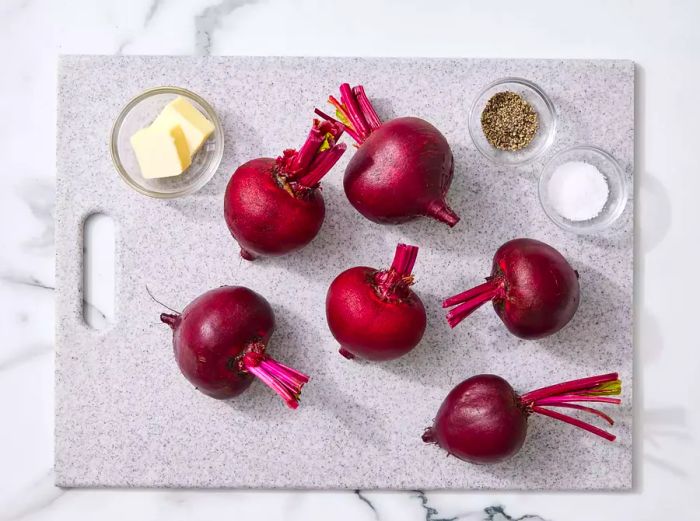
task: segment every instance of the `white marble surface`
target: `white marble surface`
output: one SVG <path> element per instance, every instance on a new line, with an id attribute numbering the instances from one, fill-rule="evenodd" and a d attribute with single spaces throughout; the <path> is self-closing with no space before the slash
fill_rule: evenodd
<path id="1" fill-rule="evenodd" d="M 661 2 L 537 2 L 482 2 L 361 1 L 350 2 L 261 0 L 229 2 L 157 0 L 90 1 L 4 0 L 0 4 L 0 42 L 3 52 L 0 80 L 0 145 L 3 188 L 0 192 L 0 330 L 3 334 L 0 360 L 0 519 L 42 520 L 121 519 L 231 519 L 474 520 L 542 519 L 551 521 L 686 520 L 697 516 L 692 491 L 700 487 L 700 407 L 695 397 L 695 383 L 700 375 L 699 342 L 690 327 L 697 315 L 693 306 L 700 284 L 693 271 L 700 261 L 696 229 L 700 214 L 696 200 L 700 187 L 696 148 L 700 104 L 694 99 L 700 77 L 700 4 L 694 0 Z M 57 53 L 118 53 L 189 54 L 385 55 L 628 58 L 638 63 L 637 158 L 637 371 L 637 480 L 632 493 L 381 493 L 131 490 L 60 490 L 52 487 L 53 385 L 53 220 L 55 120 L 55 66 Z"/>

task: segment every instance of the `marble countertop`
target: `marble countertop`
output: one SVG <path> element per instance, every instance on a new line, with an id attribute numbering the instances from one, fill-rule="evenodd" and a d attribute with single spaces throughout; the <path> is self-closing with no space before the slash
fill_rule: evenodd
<path id="1" fill-rule="evenodd" d="M 0 44 L 4 50 L 0 92 L 0 147 L 4 185 L 0 195 L 0 323 L 4 338 L 0 357 L 0 520 L 162 519 L 185 520 L 213 518 L 295 520 L 335 519 L 404 521 L 421 520 L 503 521 L 525 519 L 553 521 L 686 520 L 695 512 L 692 491 L 700 487 L 700 405 L 695 401 L 693 385 L 700 375 L 698 341 L 689 329 L 696 315 L 690 299 L 700 292 L 700 282 L 691 273 L 700 260 L 696 238 L 700 209 L 695 200 L 700 186 L 694 142 L 700 108 L 693 95 L 700 78 L 700 35 L 695 26 L 700 16 L 700 4 L 692 0 L 667 2 L 543 2 L 535 4 L 504 0 L 499 3 L 401 0 L 340 2 L 265 0 L 189 1 L 159 0 L 93 1 L 5 0 L 0 5 Z M 53 227 L 55 148 L 56 63 L 58 54 L 167 54 L 437 56 L 587 58 L 627 58 L 637 62 L 637 146 L 636 163 L 637 237 L 636 318 L 636 404 L 635 487 L 629 493 L 379 492 L 214 491 L 184 490 L 63 490 L 53 487 L 53 301 L 54 269 Z"/>

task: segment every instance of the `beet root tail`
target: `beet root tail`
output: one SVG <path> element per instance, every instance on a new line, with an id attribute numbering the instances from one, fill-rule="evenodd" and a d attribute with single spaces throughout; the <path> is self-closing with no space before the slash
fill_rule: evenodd
<path id="1" fill-rule="evenodd" d="M 339 352 L 340 355 L 349 360 L 352 360 L 356 358 L 355 355 L 343 347 L 340 347 Z"/>
<path id="2" fill-rule="evenodd" d="M 176 314 L 162 313 L 160 316 L 160 320 L 164 323 L 168 325 L 171 329 L 175 329 L 180 321 L 180 315 Z"/>
<path id="3" fill-rule="evenodd" d="M 451 227 L 453 227 L 460 221 L 460 217 L 443 201 L 437 201 L 430 205 L 426 211 L 426 215 L 446 224 Z"/>
<path id="4" fill-rule="evenodd" d="M 240 257 L 248 261 L 253 261 L 258 257 L 252 253 L 244 248 L 242 246 L 240 249 Z"/>
<path id="5" fill-rule="evenodd" d="M 437 443 L 437 442 L 434 429 L 431 427 L 427 427 L 421 437 L 423 442 L 428 443 Z"/>

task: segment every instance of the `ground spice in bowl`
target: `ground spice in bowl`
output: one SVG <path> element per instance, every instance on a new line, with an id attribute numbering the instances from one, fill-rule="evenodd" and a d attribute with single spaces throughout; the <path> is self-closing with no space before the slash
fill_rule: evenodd
<path id="1" fill-rule="evenodd" d="M 492 146 L 500 150 L 511 151 L 518 151 L 528 146 L 534 138 L 539 126 L 539 116 L 530 103 L 517 93 L 509 91 L 503 91 L 495 94 L 489 99 L 481 115 L 481 124 L 485 137 Z"/>

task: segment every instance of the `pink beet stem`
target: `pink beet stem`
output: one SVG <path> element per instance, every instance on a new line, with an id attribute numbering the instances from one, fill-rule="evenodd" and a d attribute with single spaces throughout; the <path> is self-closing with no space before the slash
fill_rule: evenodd
<path id="1" fill-rule="evenodd" d="M 274 368 L 279 374 L 284 373 L 289 376 L 289 378 L 297 380 L 299 383 L 304 384 L 308 382 L 310 378 L 306 375 L 282 363 L 269 358 L 262 361 L 261 364 L 262 366 L 270 368 Z"/>
<path id="2" fill-rule="evenodd" d="M 288 407 L 295 409 L 297 408 L 302 388 L 305 383 L 309 381 L 308 376 L 284 365 L 280 363 L 268 356 L 250 352 L 243 357 L 243 365 L 247 371 L 257 377 L 272 389 L 284 400 Z"/>
<path id="3" fill-rule="evenodd" d="M 399 243 L 397 246 L 391 268 L 399 274 L 403 276 L 410 276 L 416 261 L 419 248 L 416 246 Z"/>
<path id="4" fill-rule="evenodd" d="M 354 94 L 349 84 L 344 82 L 340 87 L 341 102 L 350 121 L 353 127 L 364 140 L 369 135 L 371 131 Z"/>
<path id="5" fill-rule="evenodd" d="M 558 395 L 537 400 L 534 404 L 537 405 L 551 405 L 560 403 L 577 402 L 583 402 L 606 403 L 618 405 L 621 403 L 621 400 L 616 398 L 579 395 L 573 394 L 575 395 Z"/>
<path id="6" fill-rule="evenodd" d="M 292 174 L 305 170 L 311 163 L 319 148 L 325 139 L 325 134 L 316 119 L 312 128 L 306 140 L 300 149 L 295 154 L 294 158 L 291 163 L 290 170 Z"/>
<path id="7" fill-rule="evenodd" d="M 412 282 L 411 273 L 415 264 L 419 248 L 415 246 L 399 243 L 395 251 L 395 255 L 390 269 L 375 273 L 375 283 L 380 294 L 385 299 L 397 295 L 401 288 L 407 288 Z"/>
<path id="8" fill-rule="evenodd" d="M 353 88 L 353 92 L 360 106 L 362 112 L 372 130 L 375 130 L 381 126 L 381 121 L 365 92 L 363 86 L 359 85 Z"/>
<path id="9" fill-rule="evenodd" d="M 267 371 L 272 378 L 276 380 L 282 385 L 289 389 L 299 385 L 299 381 L 288 374 L 284 372 L 279 372 L 267 367 L 263 364 L 261 364 L 260 367 Z M 294 392 L 290 394 L 296 395 Z"/>
<path id="10" fill-rule="evenodd" d="M 552 396 L 570 393 L 577 391 L 587 391 L 589 395 L 594 393 L 594 389 L 601 384 L 618 381 L 618 373 L 609 373 L 581 379 L 573 380 L 545 387 L 528 392 L 521 397 L 521 400 L 526 403 L 533 403 L 540 399 Z M 619 394 L 619 390 L 618 392 L 614 394 Z"/>
<path id="11" fill-rule="evenodd" d="M 442 304 L 443 309 L 468 301 L 475 297 L 491 290 L 495 287 L 495 282 L 491 279 L 487 279 L 486 282 L 461 293 L 450 297 L 444 300 Z"/>
<path id="12" fill-rule="evenodd" d="M 317 108 L 314 108 L 314 113 L 323 119 L 327 121 L 332 123 L 336 123 L 340 125 L 342 125 L 343 124 L 336 119 Z"/>
<path id="13" fill-rule="evenodd" d="M 357 127 L 353 122 L 351 117 L 348 112 L 347 106 L 345 106 L 342 102 L 337 100 L 333 95 L 329 95 L 328 101 L 335 109 L 336 113 L 336 117 L 340 119 L 343 126 L 347 129 L 352 129 L 360 136 L 360 131 Z"/>
<path id="14" fill-rule="evenodd" d="M 599 410 L 592 408 L 573 403 L 553 403 L 551 404 L 545 404 L 549 407 L 557 407 L 568 408 L 582 411 L 590 413 L 599 416 L 611 425 L 614 425 L 614 421 L 611 417 Z M 539 407 L 539 401 L 538 404 Z"/>
<path id="15" fill-rule="evenodd" d="M 533 405 L 532 410 L 533 412 L 547 416 L 575 426 L 597 435 L 609 441 L 614 441 L 617 437 L 599 428 L 570 416 L 561 413 Z"/>
<path id="16" fill-rule="evenodd" d="M 299 184 L 309 187 L 313 187 L 327 174 L 345 152 L 347 147 L 344 143 L 333 145 L 334 146 L 324 151 L 319 153 L 311 164 L 306 173 L 298 179 Z"/>
<path id="17" fill-rule="evenodd" d="M 332 120 L 326 120 L 320 124 L 325 134 L 330 134 L 335 142 L 342 134 L 344 130 L 343 125 L 338 122 L 331 119 Z"/>
<path id="18" fill-rule="evenodd" d="M 299 151 L 285 150 L 282 156 L 277 159 L 277 163 L 288 179 L 293 180 L 304 187 L 311 188 L 318 184 L 322 178 L 326 175 L 346 150 L 346 144 L 336 144 L 334 136 L 342 134 L 342 127 L 338 122 L 314 120 L 312 128 L 306 140 Z M 329 147 L 325 150 L 320 150 L 327 139 Z"/>
<path id="19" fill-rule="evenodd" d="M 294 395 L 289 392 L 286 387 L 281 384 L 258 366 L 256 367 L 248 367 L 247 370 L 252 374 L 257 377 L 272 389 L 284 400 L 288 407 L 295 409 L 298 405 Z"/>
<path id="20" fill-rule="evenodd" d="M 317 115 L 325 120 L 335 124 L 350 135 L 353 140 L 358 143 L 362 141 L 359 136 L 355 131 L 355 130 L 346 125 L 317 108 L 314 111 Z M 341 131 L 338 135 L 339 138 L 342 133 Z"/>
<path id="21" fill-rule="evenodd" d="M 459 323 L 470 315 L 486 302 L 491 300 L 500 294 L 502 290 L 501 286 L 497 286 L 481 293 L 452 309 L 446 314 L 446 318 L 450 327 L 454 328 Z"/>

